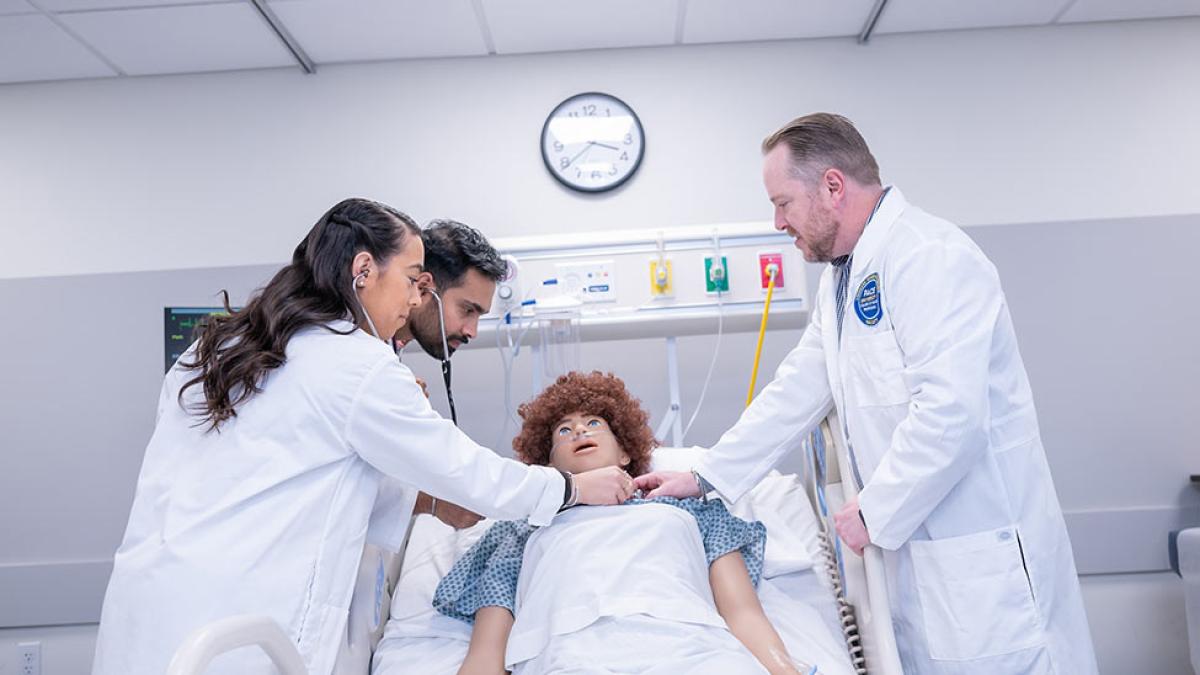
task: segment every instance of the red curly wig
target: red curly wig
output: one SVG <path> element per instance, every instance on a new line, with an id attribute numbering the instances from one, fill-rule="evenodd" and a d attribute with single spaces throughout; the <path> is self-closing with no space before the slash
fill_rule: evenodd
<path id="1" fill-rule="evenodd" d="M 659 445 L 649 426 L 649 414 L 642 408 L 639 400 L 631 396 L 622 380 L 613 374 L 594 371 L 589 374 L 573 372 L 559 377 L 556 382 L 530 401 L 519 406 L 518 412 L 523 420 L 522 429 L 513 441 L 513 447 L 518 457 L 527 464 L 549 465 L 552 446 L 552 426 L 568 414 L 579 412 L 604 418 L 619 444 L 632 461 L 626 469 L 631 476 L 637 476 L 649 471 L 652 450 Z"/>

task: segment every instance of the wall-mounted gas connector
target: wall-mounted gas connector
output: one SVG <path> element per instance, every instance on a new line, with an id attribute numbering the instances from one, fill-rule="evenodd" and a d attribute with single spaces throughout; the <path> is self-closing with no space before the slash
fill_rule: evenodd
<path id="1" fill-rule="evenodd" d="M 657 255 L 649 261 L 650 289 L 652 298 L 665 298 L 674 296 L 673 273 L 672 260 L 667 256 L 663 231 L 659 231 L 657 235 Z"/>
<path id="2" fill-rule="evenodd" d="M 765 291 L 770 284 L 771 278 L 771 265 L 775 265 L 774 286 L 775 290 L 784 288 L 785 283 L 782 252 L 774 252 L 760 252 L 758 255 L 758 262 L 760 271 L 761 289 Z"/>
<path id="3" fill-rule="evenodd" d="M 729 281 L 729 275 L 727 257 L 721 255 L 719 259 L 712 256 L 706 256 L 704 260 L 706 292 L 710 294 L 729 292 L 730 288 Z"/>

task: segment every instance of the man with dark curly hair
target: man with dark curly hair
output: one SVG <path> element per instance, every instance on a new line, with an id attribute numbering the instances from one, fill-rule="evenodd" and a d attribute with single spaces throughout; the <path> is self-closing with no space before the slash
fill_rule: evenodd
<path id="1" fill-rule="evenodd" d="M 812 673 L 816 670 L 793 661 L 760 605 L 755 589 L 762 572 L 766 533 L 762 524 L 745 522 L 731 515 L 719 500 L 661 498 L 653 500 L 631 499 L 619 508 L 573 508 L 559 515 L 551 526 L 539 529 L 517 521 L 497 522 L 454 566 L 438 587 L 433 604 L 441 614 L 473 624 L 471 641 L 459 675 L 524 673 L 575 672 L 581 654 L 589 654 L 588 673 Z M 565 375 L 531 401 L 518 407 L 524 425 L 512 445 L 521 460 L 573 473 L 619 465 L 635 476 L 649 470 L 652 450 L 658 445 L 649 427 L 647 413 L 615 374 L 574 372 Z"/>

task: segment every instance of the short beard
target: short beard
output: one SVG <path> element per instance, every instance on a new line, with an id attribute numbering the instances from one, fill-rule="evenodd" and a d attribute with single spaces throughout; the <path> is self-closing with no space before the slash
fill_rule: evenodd
<path id="1" fill-rule="evenodd" d="M 806 257 L 809 262 L 820 263 L 831 262 L 834 257 L 833 253 L 839 227 L 832 213 L 824 210 L 820 210 L 815 200 L 811 202 L 807 220 L 812 225 L 815 235 L 813 240 L 808 241 L 809 251 Z"/>
<path id="2" fill-rule="evenodd" d="M 427 354 L 435 359 L 444 360 L 450 355 L 444 355 L 437 304 L 435 300 L 431 300 L 411 312 L 409 318 L 409 329 L 414 339 Z M 449 348 L 448 343 L 450 336 L 447 336 L 447 348 Z"/>

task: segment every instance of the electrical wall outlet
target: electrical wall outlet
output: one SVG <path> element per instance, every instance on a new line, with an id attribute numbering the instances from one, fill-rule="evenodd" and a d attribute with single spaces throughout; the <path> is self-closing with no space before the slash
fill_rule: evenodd
<path id="1" fill-rule="evenodd" d="M 18 652 L 17 667 L 16 675 L 41 675 L 41 647 L 40 642 L 24 642 L 17 645 Z"/>

